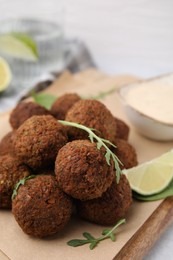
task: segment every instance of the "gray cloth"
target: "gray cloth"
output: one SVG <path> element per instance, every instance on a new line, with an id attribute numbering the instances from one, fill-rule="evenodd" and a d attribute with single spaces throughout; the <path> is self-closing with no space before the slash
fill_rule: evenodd
<path id="1" fill-rule="evenodd" d="M 95 65 L 91 56 L 87 48 L 84 43 L 78 40 L 66 40 L 65 45 L 65 69 L 67 69 L 74 73 L 88 68 L 89 67 L 95 67 Z M 32 87 L 28 86 L 27 90 L 26 88 L 22 91 L 19 92 L 18 89 L 12 89 L 8 88 L 5 92 L 0 95 L 0 112 L 3 112 L 13 107 L 21 100 L 27 97 L 29 92 L 34 89 L 36 92 L 40 91 L 44 89 L 50 85 L 53 80 L 63 73 L 61 72 L 57 73 L 50 73 L 43 75 L 41 75 L 40 80 L 40 81 L 37 85 Z"/>

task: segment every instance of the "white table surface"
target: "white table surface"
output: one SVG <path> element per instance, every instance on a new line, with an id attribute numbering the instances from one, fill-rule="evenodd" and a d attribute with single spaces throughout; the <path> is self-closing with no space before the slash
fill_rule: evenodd
<path id="1" fill-rule="evenodd" d="M 65 10 L 65 20 L 64 18 L 65 32 L 67 37 L 76 37 L 82 39 L 87 44 L 96 63 L 100 69 L 111 74 L 116 74 L 125 73 L 132 74 L 143 77 L 150 77 L 161 74 L 167 73 L 173 71 L 173 0 L 109 0 L 62 0 Z M 36 2 L 43 6 L 48 4 L 47 10 L 53 6 L 55 11 L 60 2 L 55 0 L 31 0 L 24 6 L 24 0 L 0 0 L 1 12 L 1 18 L 9 15 L 8 8 L 11 9 L 11 14 L 21 11 L 24 13 L 35 10 Z M 164 234 L 145 258 L 147 260 L 173 259 L 173 224 Z"/>

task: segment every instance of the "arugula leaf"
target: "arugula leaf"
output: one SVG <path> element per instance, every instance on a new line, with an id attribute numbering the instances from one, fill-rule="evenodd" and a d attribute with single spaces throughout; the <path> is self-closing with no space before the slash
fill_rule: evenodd
<path id="1" fill-rule="evenodd" d="M 93 96 L 92 95 L 87 97 L 83 97 L 83 99 L 94 99 L 98 100 L 103 99 L 109 95 L 115 92 L 118 88 L 119 87 L 115 86 L 109 89 L 110 90 L 100 92 L 97 94 Z"/>
<path id="2" fill-rule="evenodd" d="M 97 245 L 100 242 L 108 238 L 110 238 L 114 243 L 115 239 L 115 235 L 114 233 L 115 231 L 120 225 L 125 223 L 125 219 L 122 219 L 118 221 L 112 229 L 104 229 L 102 232 L 102 236 L 101 236 L 97 238 L 93 237 L 90 233 L 86 232 L 83 233 L 83 236 L 87 239 L 74 239 L 67 242 L 68 245 L 71 246 L 76 247 L 81 246 L 86 244 L 90 244 L 89 249 L 90 247 L 90 250 L 94 249 Z"/>
<path id="3" fill-rule="evenodd" d="M 69 241 L 66 243 L 70 246 L 76 247 L 79 246 L 84 245 L 90 242 L 87 241 L 89 240 L 79 239 L 74 239 Z"/>
<path id="4" fill-rule="evenodd" d="M 95 239 L 90 233 L 86 232 L 84 232 L 83 235 L 84 237 L 90 240 Z"/>
<path id="5" fill-rule="evenodd" d="M 102 143 L 97 143 L 97 149 L 100 150 L 102 146 Z"/>
<path id="6" fill-rule="evenodd" d="M 106 158 L 107 164 L 110 165 L 110 157 L 111 155 L 109 151 L 107 151 L 105 156 Z"/>
<path id="7" fill-rule="evenodd" d="M 11 200 L 15 199 L 16 195 L 17 197 L 18 190 L 21 185 L 24 185 L 27 180 L 31 179 L 36 177 L 36 175 L 30 175 L 22 179 L 15 185 L 11 199 L 13 199 Z"/>
<path id="8" fill-rule="evenodd" d="M 102 235 L 108 235 L 113 242 L 115 241 L 115 234 L 114 233 L 110 233 L 110 229 L 105 229 L 104 231 L 103 229 Z"/>
<path id="9" fill-rule="evenodd" d="M 93 241 L 90 245 L 90 250 L 94 249 L 98 243 L 98 241 Z"/>

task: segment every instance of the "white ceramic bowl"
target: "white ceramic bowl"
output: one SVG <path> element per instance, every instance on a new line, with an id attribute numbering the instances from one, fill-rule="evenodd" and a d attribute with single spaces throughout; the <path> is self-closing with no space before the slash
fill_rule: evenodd
<path id="1" fill-rule="evenodd" d="M 163 141 L 169 141 L 173 140 L 173 123 L 166 123 L 159 120 L 157 120 L 133 107 L 127 101 L 126 96 L 128 92 L 129 91 L 134 87 L 136 87 L 136 83 L 131 85 L 123 86 L 118 90 L 118 93 L 122 101 L 125 112 L 129 120 L 134 126 L 138 132 L 147 137 L 154 140 Z M 139 88 L 141 83 L 137 83 Z M 173 82 L 172 80 L 172 84 L 173 86 Z"/>

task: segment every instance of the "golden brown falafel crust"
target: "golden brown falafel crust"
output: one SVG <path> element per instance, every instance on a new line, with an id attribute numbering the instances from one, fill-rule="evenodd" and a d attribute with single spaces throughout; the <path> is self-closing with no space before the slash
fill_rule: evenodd
<path id="1" fill-rule="evenodd" d="M 125 139 L 123 140 L 128 140 L 129 132 L 130 131 L 129 127 L 125 122 L 120 119 L 115 117 L 116 125 L 117 125 L 116 132 L 116 138 Z"/>
<path id="2" fill-rule="evenodd" d="M 57 99 L 53 104 L 50 111 L 51 111 L 51 114 L 56 118 L 60 120 L 64 120 L 67 112 L 75 103 L 81 99 L 76 93 L 67 93 Z"/>
<path id="3" fill-rule="evenodd" d="M 53 176 L 41 175 L 26 181 L 25 185 L 19 186 L 18 193 L 12 203 L 12 212 L 16 220 L 22 229 L 26 234 L 31 235 L 37 237 L 42 237 L 49 236 L 55 234 L 63 229 L 69 221 L 72 213 L 72 200 L 64 193 L 60 190 L 56 181 Z"/>
<path id="4" fill-rule="evenodd" d="M 115 177 L 113 170 L 113 165 L 109 166 L 106 161 L 104 154 L 105 154 L 105 150 L 98 150 L 96 144 L 91 142 L 87 140 L 78 140 L 67 143 L 64 147 L 63 146 L 60 150 L 56 159 L 55 166 L 55 174 L 59 185 L 62 190 L 73 197 L 82 200 L 86 200 L 95 198 L 101 196 L 104 191 L 110 186 L 112 182 Z"/>
<path id="5" fill-rule="evenodd" d="M 87 201 L 77 201 L 77 211 L 80 216 L 84 219 L 92 222 L 97 224 L 106 225 L 115 225 L 116 222 L 120 219 L 124 217 L 128 210 L 132 202 L 132 194 L 130 186 L 127 179 L 126 179 L 125 175 L 122 174 L 119 183 L 117 184 L 115 180 L 114 180 L 112 184 L 104 194 L 99 198 Z"/>
<path id="6" fill-rule="evenodd" d="M 118 139 L 118 137 L 115 142 L 115 144 L 117 147 L 118 148 L 113 148 L 113 151 L 119 159 L 123 164 L 123 165 L 120 164 L 121 169 L 125 169 L 124 168 L 128 169 L 137 165 L 138 164 L 136 151 L 135 150 L 131 144 L 130 144 L 126 141 L 122 139 Z"/>
<path id="7" fill-rule="evenodd" d="M 5 135 L 0 142 L 0 156 L 7 154 L 13 154 L 13 140 L 15 133 L 15 131 L 11 131 Z"/>
<path id="8" fill-rule="evenodd" d="M 66 128 L 61 124 L 53 117 L 49 115 L 45 116 L 34 116 L 30 118 L 26 121 L 17 129 L 14 140 L 14 150 L 17 157 L 31 167 L 31 168 L 36 169 L 46 167 L 53 163 L 60 148 L 66 144 L 67 140 Z"/>
<path id="9" fill-rule="evenodd" d="M 36 103 L 32 102 L 20 102 L 13 110 L 10 115 L 10 119 L 9 120 L 11 125 L 13 129 L 16 129 L 24 122 L 29 118 L 35 115 L 50 115 L 50 111 L 49 111 L 45 108 Z"/>
<path id="10" fill-rule="evenodd" d="M 112 142 L 115 140 L 116 134 L 116 123 L 114 118 L 110 111 L 107 109 L 105 105 L 100 102 L 96 100 L 81 100 L 77 102 L 76 102 L 67 113 L 65 120 L 67 121 L 74 122 L 85 125 L 85 126 L 96 129 L 98 131 L 97 134 L 98 135 L 103 138 L 107 139 Z M 71 140 L 80 139 L 86 139 L 88 138 L 88 134 L 82 130 L 78 129 L 76 129 L 73 127 L 68 127 L 68 133 L 69 137 Z"/>
<path id="11" fill-rule="evenodd" d="M 25 177 L 29 176 L 31 173 L 31 172 L 27 166 L 20 162 L 17 158 L 13 157 L 10 155 L 3 155 L 5 156 L 0 156 L 0 208 L 11 208 L 11 198 L 14 187 L 17 182 Z"/>

